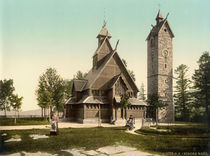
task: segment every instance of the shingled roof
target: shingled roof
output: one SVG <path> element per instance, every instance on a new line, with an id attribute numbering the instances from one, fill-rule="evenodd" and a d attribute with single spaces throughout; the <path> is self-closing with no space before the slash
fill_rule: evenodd
<path id="1" fill-rule="evenodd" d="M 73 80 L 73 86 L 75 89 L 75 91 L 77 91 L 81 92 L 87 83 L 87 80 Z"/>

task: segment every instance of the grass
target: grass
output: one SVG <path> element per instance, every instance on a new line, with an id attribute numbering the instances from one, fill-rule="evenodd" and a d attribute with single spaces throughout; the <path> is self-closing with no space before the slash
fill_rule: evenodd
<path id="1" fill-rule="evenodd" d="M 104 146 L 115 145 L 122 145 L 134 147 L 142 151 L 150 152 L 154 153 L 165 154 L 165 152 L 207 152 L 210 148 L 210 133 L 203 134 L 198 129 L 193 132 L 189 129 L 196 127 L 187 127 L 184 130 L 183 134 L 177 129 L 185 127 L 180 127 L 177 128 L 172 126 L 170 130 L 175 129 L 174 132 L 165 134 L 161 132 L 157 133 L 157 131 L 145 128 L 137 132 L 143 135 L 135 135 L 126 133 L 124 127 L 106 128 L 75 128 L 59 129 L 59 136 L 51 136 L 48 138 L 34 140 L 28 135 L 33 134 L 49 134 L 49 130 L 44 129 L 40 130 L 27 130 L 5 131 L 1 131 L 0 134 L 1 143 L 0 141 L 1 152 L 7 152 L 11 153 L 23 151 L 32 152 L 36 152 L 38 151 L 52 153 L 57 153 L 64 149 L 79 148 L 83 147 L 87 150 L 94 150 Z M 23 141 L 19 142 L 9 142 L 5 143 L 4 141 L 12 137 L 14 135 L 19 135 Z M 192 132 L 186 135 L 186 129 Z M 7 136 L 1 136 L 2 133 L 7 133 Z M 165 127 L 161 127 L 164 129 Z"/>
<path id="2" fill-rule="evenodd" d="M 16 123 L 15 125 L 14 122 L 15 119 L 11 118 L 0 118 L 0 126 L 13 126 L 28 125 L 42 125 L 49 124 L 49 121 L 42 118 L 17 118 Z"/>

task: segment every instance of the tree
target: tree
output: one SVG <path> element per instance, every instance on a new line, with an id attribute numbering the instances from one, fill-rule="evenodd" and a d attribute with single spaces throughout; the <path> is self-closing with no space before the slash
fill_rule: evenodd
<path id="1" fill-rule="evenodd" d="M 128 69 L 129 70 L 127 70 L 129 74 L 134 81 L 136 80 L 135 75 L 133 71 Z M 127 68 L 127 63 L 125 59 L 122 59 L 122 61 L 126 68 Z"/>
<path id="2" fill-rule="evenodd" d="M 139 92 L 139 100 L 145 100 L 146 99 L 145 94 L 144 84 L 142 82 Z"/>
<path id="3" fill-rule="evenodd" d="M 189 121 L 190 119 L 190 111 L 192 108 L 192 100 L 191 95 L 189 91 L 191 83 L 191 81 L 187 78 L 187 74 L 188 68 L 186 65 L 182 64 L 175 69 L 175 74 L 177 75 L 176 80 L 176 87 L 175 85 L 176 92 L 174 95 L 175 112 L 177 117 L 178 117 L 182 120 Z"/>
<path id="4" fill-rule="evenodd" d="M 126 94 L 122 94 L 121 96 L 120 105 L 121 103 L 121 108 L 124 109 L 125 109 L 125 118 L 127 121 L 127 107 L 131 105 L 131 103 L 129 101 L 129 95 L 125 93 Z"/>
<path id="5" fill-rule="evenodd" d="M 150 96 L 149 94 L 148 101 L 147 99 L 148 104 L 152 109 L 153 113 L 154 111 L 156 115 L 155 114 L 156 126 L 158 125 L 158 109 L 161 109 L 169 105 L 165 103 L 161 100 L 160 101 L 160 96 L 159 98 L 158 94 L 151 94 Z"/>
<path id="6" fill-rule="evenodd" d="M 62 112 L 64 109 L 64 91 L 65 87 L 64 86 L 64 82 L 62 78 L 58 75 L 56 69 L 52 68 L 48 68 L 44 74 L 40 76 L 39 81 L 38 88 L 36 91 L 37 98 L 38 104 L 41 108 L 49 108 L 49 120 L 53 109 L 59 112 Z"/>
<path id="7" fill-rule="evenodd" d="M 87 74 L 88 73 L 83 73 L 79 70 L 74 77 L 75 77 L 75 79 L 81 80 L 85 79 L 85 78 Z"/>
<path id="8" fill-rule="evenodd" d="M 72 90 L 73 84 L 73 80 L 64 80 L 64 88 L 65 86 L 64 92 L 65 96 L 65 100 L 68 100 L 71 96 L 72 98 Z"/>
<path id="9" fill-rule="evenodd" d="M 6 116 L 6 112 L 8 109 L 9 111 L 11 106 L 10 103 L 10 97 L 12 96 L 13 92 L 15 89 L 13 85 L 13 81 L 12 79 L 6 80 L 6 79 L 4 80 L 0 80 L 0 109 L 3 110 L 4 110 L 5 114 L 5 118 Z"/>
<path id="10" fill-rule="evenodd" d="M 205 116 L 208 128 L 209 130 L 210 128 L 210 121 L 209 110 L 208 108 L 210 104 L 210 57 L 209 52 L 204 52 L 197 62 L 199 66 L 199 68 L 195 70 L 195 73 L 194 73 L 192 78 L 193 80 L 195 92 L 195 99 L 196 97 L 197 101 L 200 101 L 200 105 L 204 107 L 205 109 Z"/>
<path id="11" fill-rule="evenodd" d="M 11 106 L 15 112 L 15 118 L 14 122 L 16 125 L 16 112 L 20 110 L 22 103 L 23 97 L 18 97 L 17 93 L 16 95 L 14 94 L 12 94 L 11 98 L 10 96 Z"/>

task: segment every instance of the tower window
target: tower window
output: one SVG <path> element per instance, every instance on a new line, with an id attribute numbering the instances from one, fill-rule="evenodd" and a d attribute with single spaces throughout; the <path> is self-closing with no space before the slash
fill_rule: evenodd
<path id="1" fill-rule="evenodd" d="M 167 68 L 167 64 L 165 64 L 165 68 Z"/>

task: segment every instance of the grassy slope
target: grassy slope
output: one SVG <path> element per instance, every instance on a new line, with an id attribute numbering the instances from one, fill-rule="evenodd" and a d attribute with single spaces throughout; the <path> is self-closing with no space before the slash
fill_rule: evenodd
<path id="1" fill-rule="evenodd" d="M 25 151 L 32 152 L 43 151 L 52 153 L 56 153 L 62 149 L 75 148 L 85 147 L 87 150 L 100 148 L 100 147 L 117 144 L 131 146 L 144 151 L 159 153 L 170 152 L 176 151 L 177 152 L 192 152 L 207 151 L 207 146 L 210 139 L 209 133 L 205 138 L 202 138 L 202 134 L 196 134 L 192 137 L 186 138 L 178 137 L 177 138 L 178 134 L 163 134 L 147 133 L 146 130 L 144 132 L 140 131 L 139 133 L 150 134 L 148 135 L 136 135 L 125 133 L 125 128 L 119 127 L 117 128 L 100 128 L 64 129 L 60 129 L 58 136 L 49 136 L 51 138 L 34 140 L 29 137 L 30 134 L 49 134 L 49 130 L 30 130 L 8 131 L 1 131 L 0 133 L 8 133 L 9 135 L 5 137 L 0 136 L 1 138 L 1 151 L 14 153 L 12 152 Z M 16 142 L 2 143 L 13 135 L 20 135 L 22 139 L 22 142 Z"/>
<path id="2" fill-rule="evenodd" d="M 7 119 L 1 118 L 0 121 L 0 126 L 13 126 L 28 125 L 42 125 L 49 124 L 48 120 L 47 120 L 40 118 L 20 118 L 16 120 L 16 124 L 14 124 L 14 119 L 10 119 L 6 118 Z"/>

